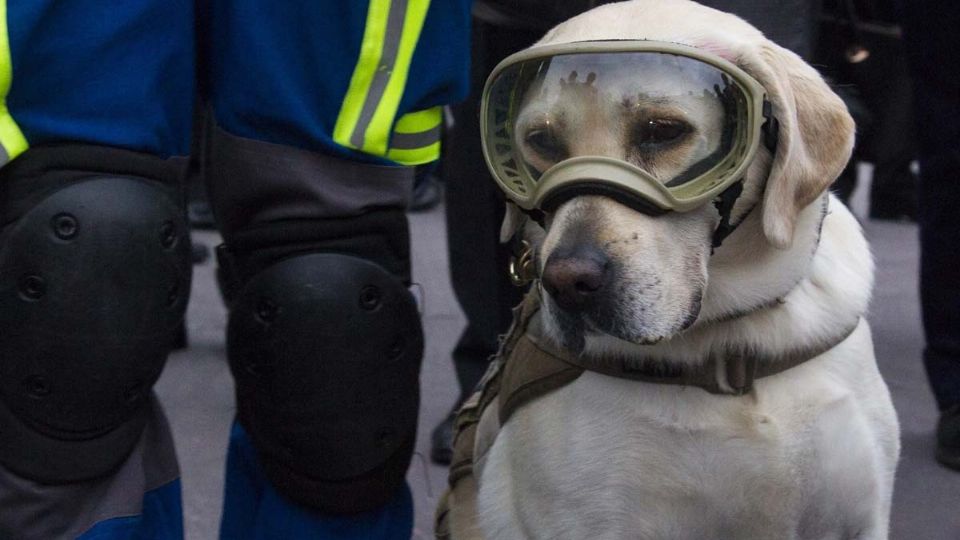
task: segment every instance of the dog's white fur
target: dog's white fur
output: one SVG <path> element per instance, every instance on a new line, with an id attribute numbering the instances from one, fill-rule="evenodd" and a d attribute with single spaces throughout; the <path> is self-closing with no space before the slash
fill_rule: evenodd
<path id="1" fill-rule="evenodd" d="M 518 409 L 475 465 L 474 476 L 451 495 L 453 530 L 457 539 L 718 539 L 873 540 L 886 538 L 894 475 L 899 449 L 898 426 L 889 393 L 876 368 L 869 327 L 862 319 L 853 334 L 840 345 L 793 369 L 757 381 L 753 394 L 740 398 L 708 394 L 700 389 L 628 381 L 588 372 L 575 381 Z M 849 157 L 853 128 L 845 109 L 814 71 L 741 20 L 685 0 L 636 0 L 597 8 L 548 32 L 543 43 L 601 39 L 656 39 L 705 47 L 739 64 L 765 86 L 781 124 L 778 156 L 762 153 L 752 165 L 736 213 L 747 218 L 712 256 L 707 255 L 688 276 L 694 285 L 668 284 L 663 287 L 700 287 L 703 295 L 696 324 L 671 334 L 670 325 L 654 328 L 665 339 L 654 345 L 603 332 L 587 332 L 584 354 L 631 353 L 693 363 L 728 345 L 744 346 L 769 355 L 826 342 L 867 309 L 873 277 L 872 259 L 858 223 L 843 205 L 831 196 L 824 220 L 824 190 Z M 707 243 L 716 219 L 694 212 L 671 222 L 638 214 L 614 202 L 596 197 L 584 197 L 568 202 L 553 215 L 539 253 L 542 266 L 553 248 L 586 219 L 599 219 L 595 228 L 644 242 L 650 250 L 639 255 L 626 247 L 612 254 L 628 267 L 665 252 L 656 242 L 685 247 L 695 240 L 669 237 L 680 233 Z M 562 344 L 561 326 L 551 323 L 556 306 L 545 301 L 545 328 Z M 783 304 L 725 321 L 723 316 L 751 310 L 779 297 Z M 677 306 L 666 306 L 662 318 L 678 318 Z M 517 222 L 510 215 L 504 225 L 508 233 Z M 683 232 L 669 233 L 664 223 Z M 621 316 L 638 316 L 628 309 Z"/>
<path id="2" fill-rule="evenodd" d="M 886 539 L 895 466 L 899 450 L 898 427 L 890 398 L 875 363 L 868 325 L 863 321 L 853 335 L 838 347 L 792 370 L 758 381 L 754 394 L 742 399 L 710 395 L 698 389 L 626 381 L 588 372 L 573 383 L 518 410 L 500 433 L 478 470 L 480 527 L 486 539 L 542 538 L 547 539 Z M 866 307 L 872 271 L 869 253 L 856 221 L 844 207 L 834 201 L 809 273 L 776 310 L 759 312 L 734 321 L 690 329 L 681 339 L 652 347 L 674 358 L 698 358 L 716 342 L 754 342 L 758 349 L 774 351 L 795 343 L 810 343 L 833 332 Z M 818 210 L 811 207 L 800 220 L 817 221 Z"/>

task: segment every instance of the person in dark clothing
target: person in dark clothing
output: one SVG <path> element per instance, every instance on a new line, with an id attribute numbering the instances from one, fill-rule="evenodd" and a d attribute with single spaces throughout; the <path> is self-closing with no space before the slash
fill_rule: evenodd
<path id="1" fill-rule="evenodd" d="M 954 57 L 960 46 L 957 29 L 960 24 L 960 4 L 950 0 L 911 2 L 900 0 L 898 5 L 912 74 L 920 168 L 919 217 L 921 257 L 920 266 L 920 296 L 926 343 L 923 358 L 930 383 L 941 414 L 937 432 L 937 460 L 946 466 L 960 471 L 960 266 L 956 253 L 960 242 L 960 186 L 958 179 L 960 164 L 960 66 Z"/>
<path id="2" fill-rule="evenodd" d="M 441 174 L 445 181 L 445 193 L 450 271 L 455 294 L 467 318 L 467 324 L 452 353 L 461 394 L 450 415 L 435 428 L 432 434 L 431 458 L 436 462 L 446 464 L 451 460 L 452 416 L 483 375 L 489 358 L 496 351 L 499 335 L 505 331 L 511 321 L 511 309 L 522 298 L 522 290 L 512 285 L 506 272 L 510 254 L 509 249 L 499 243 L 499 228 L 504 212 L 504 197 L 489 175 L 482 157 L 479 123 L 479 103 L 486 76 L 498 62 L 510 54 L 528 46 L 538 39 L 544 30 L 518 22 L 511 25 L 498 25 L 474 16 L 472 33 L 472 56 L 470 94 L 465 101 L 452 107 L 454 124 L 444 141 L 445 154 L 441 164 Z"/>
<path id="3" fill-rule="evenodd" d="M 815 56 L 847 103 L 857 123 L 858 139 L 853 158 L 833 186 L 833 191 L 847 204 L 856 186 L 858 163 L 862 161 L 873 163 L 874 167 L 869 199 L 869 217 L 875 219 L 898 220 L 902 219 L 915 220 L 917 212 L 917 177 L 911 167 L 917 155 L 914 131 L 911 82 L 905 47 L 890 1 L 885 0 L 861 0 L 857 2 L 827 2 L 824 6 L 823 25 Z"/>

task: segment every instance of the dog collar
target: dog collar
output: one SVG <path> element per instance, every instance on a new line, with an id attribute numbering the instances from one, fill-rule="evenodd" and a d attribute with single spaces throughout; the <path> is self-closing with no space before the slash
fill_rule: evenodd
<path id="1" fill-rule="evenodd" d="M 844 327 L 832 338 L 808 347 L 797 348 L 774 355 L 758 353 L 747 347 L 730 347 L 711 353 L 701 364 L 691 365 L 663 358 L 624 356 L 605 356 L 577 355 L 556 346 L 544 336 L 539 308 L 539 294 L 534 290 L 529 293 L 537 298 L 525 302 L 535 302 L 537 306 L 526 322 L 526 330 L 521 340 L 526 342 L 520 355 L 524 364 L 543 362 L 557 366 L 561 364 L 620 378 L 652 383 L 699 387 L 713 394 L 739 396 L 751 393 L 756 380 L 778 374 L 800 365 L 826 352 L 846 340 L 860 324 L 860 316 Z"/>

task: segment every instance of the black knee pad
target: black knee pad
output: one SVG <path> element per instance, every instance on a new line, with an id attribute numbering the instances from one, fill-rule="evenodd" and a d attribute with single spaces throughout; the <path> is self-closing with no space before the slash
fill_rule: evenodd
<path id="1" fill-rule="evenodd" d="M 153 178 L 76 170 L 35 168 L 38 157 L 28 152 L 15 170 L 25 174 L 0 178 L 10 191 L 0 214 L 6 224 L 0 233 L 0 463 L 21 476 L 51 484 L 85 480 L 106 474 L 121 463 L 139 438 L 146 419 L 151 388 L 159 376 L 187 302 L 190 279 L 189 238 L 177 185 L 170 185 L 161 173 Z M 112 157 L 134 170 L 164 161 L 121 152 L 106 151 L 107 160 L 96 159 L 97 168 L 109 166 Z M 78 156 L 100 158 L 105 149 L 98 148 Z"/>
<path id="2" fill-rule="evenodd" d="M 403 483 L 415 443 L 419 394 L 419 373 L 423 350 L 422 329 L 415 301 L 400 278 L 371 261 L 351 255 L 300 251 L 289 255 L 255 273 L 241 288 L 232 306 L 228 332 L 229 361 L 236 381 L 239 418 L 255 445 L 268 478 L 279 491 L 296 502 L 330 513 L 347 514 L 378 508 L 394 496 Z"/>

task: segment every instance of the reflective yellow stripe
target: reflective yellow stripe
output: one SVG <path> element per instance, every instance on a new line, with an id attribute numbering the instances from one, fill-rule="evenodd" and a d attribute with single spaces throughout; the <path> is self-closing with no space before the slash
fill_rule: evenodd
<path id="1" fill-rule="evenodd" d="M 443 117 L 442 107 L 438 106 L 427 110 L 413 112 L 402 116 L 396 123 L 391 141 L 391 147 L 387 155 L 389 159 L 405 165 L 416 165 L 433 161 L 439 158 L 441 129 Z"/>
<path id="2" fill-rule="evenodd" d="M 415 149 L 392 149 L 387 153 L 387 158 L 404 165 L 418 165 L 435 161 L 440 158 L 441 143 L 439 140 L 428 146 Z"/>
<path id="3" fill-rule="evenodd" d="M 409 113 L 402 116 L 397 122 L 394 129 L 394 133 L 404 133 L 409 134 L 429 131 L 440 125 L 442 121 L 442 107 L 438 106 L 433 108 Z"/>
<path id="4" fill-rule="evenodd" d="M 381 55 L 390 7 L 390 0 L 371 0 L 369 5 L 365 29 L 358 60 L 336 122 L 333 135 L 334 141 L 344 146 L 354 147 L 349 140 L 355 128 L 368 93 L 369 88 L 380 63 Z"/>
<path id="5" fill-rule="evenodd" d="M 14 120 L 8 111 L 5 100 L 10 88 L 12 77 L 12 64 L 8 37 L 6 0 L 0 0 L 0 144 L 3 150 L 3 154 L 0 158 L 0 167 L 23 152 L 28 148 L 28 143 Z"/>
<path id="6" fill-rule="evenodd" d="M 391 131 L 406 84 L 410 65 L 416 45 L 419 39 L 429 6 L 431 0 L 408 0 L 402 35 L 400 41 L 395 64 L 386 90 L 378 106 L 372 121 L 367 130 L 364 149 L 373 153 L 381 154 L 386 152 Z"/>
<path id="7" fill-rule="evenodd" d="M 370 0 L 366 24 L 360 54 L 334 128 L 333 139 L 339 144 L 375 155 L 384 156 L 387 152 L 387 147 L 399 104 L 405 88 L 411 61 L 431 0 Z"/>

